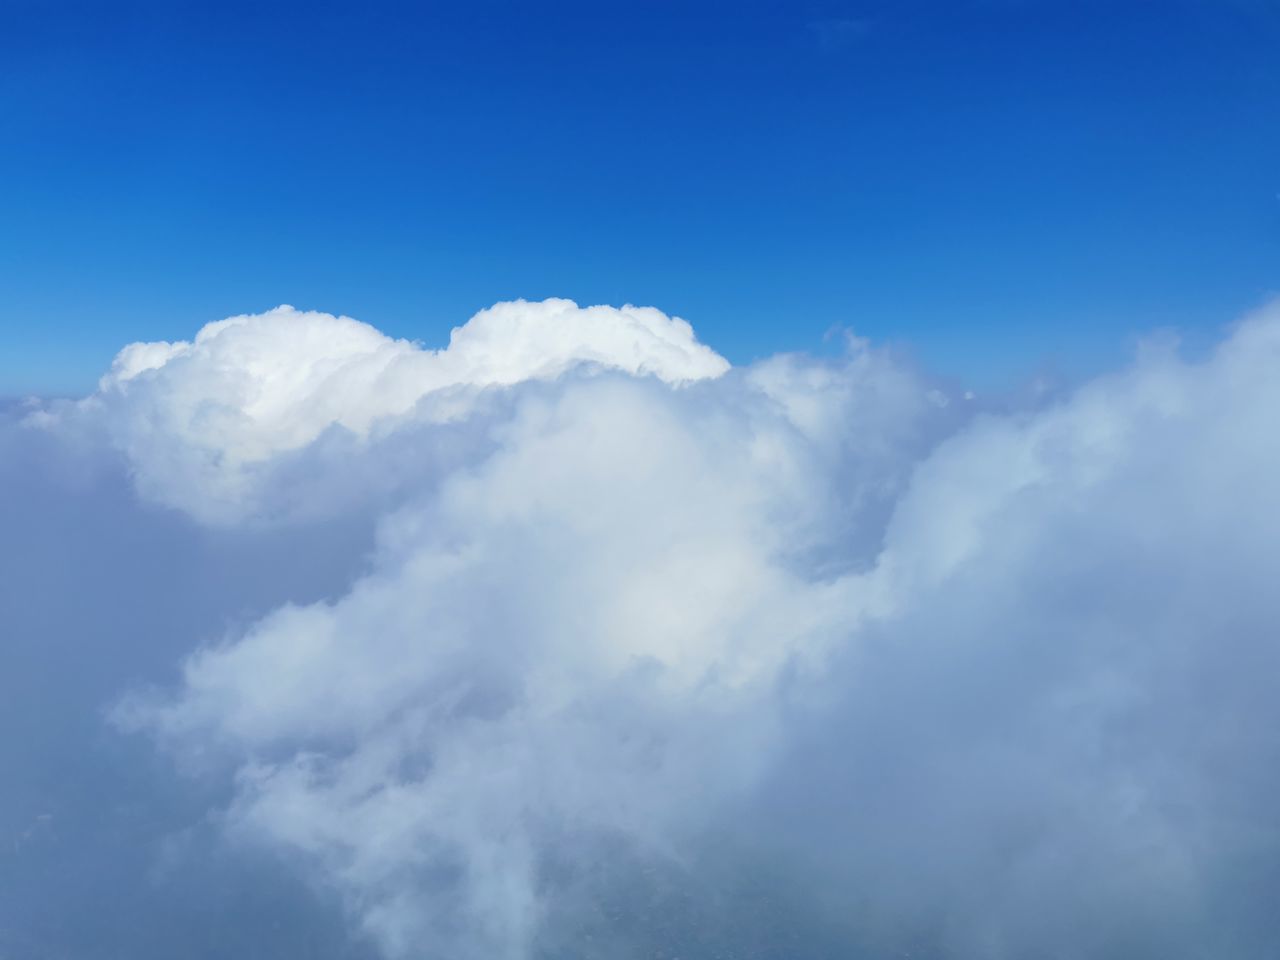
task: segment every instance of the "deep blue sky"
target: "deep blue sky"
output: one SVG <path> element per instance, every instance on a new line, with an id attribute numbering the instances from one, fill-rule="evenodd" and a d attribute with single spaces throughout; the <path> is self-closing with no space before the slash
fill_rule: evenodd
<path id="1" fill-rule="evenodd" d="M 442 345 L 450 327 L 496 299 L 560 295 L 586 302 L 644 302 L 687 317 L 710 344 L 737 362 L 782 349 L 820 349 L 833 325 L 910 345 L 929 366 L 987 384 L 1042 366 L 1079 374 L 1117 361 L 1141 331 L 1173 325 L 1200 340 L 1280 287 L 1280 4 L 1258 0 L 892 2 L 439 4 L 0 0 L 0 393 L 86 390 L 123 341 L 188 336 L 204 321 L 284 303 L 353 315 L 392 333 Z"/>

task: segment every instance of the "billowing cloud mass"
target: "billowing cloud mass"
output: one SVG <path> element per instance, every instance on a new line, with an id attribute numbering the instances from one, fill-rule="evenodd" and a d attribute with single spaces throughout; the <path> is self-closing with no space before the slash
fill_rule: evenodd
<path id="1" fill-rule="evenodd" d="M 461 418 L 482 389 L 556 378 L 573 367 L 618 370 L 675 384 L 723 374 L 729 364 L 696 340 L 689 324 L 650 308 L 579 307 L 569 300 L 499 303 L 453 331 L 447 349 L 432 351 L 403 340 L 394 340 L 356 320 L 282 306 L 265 314 L 239 316 L 208 324 L 189 342 L 134 343 L 122 349 L 94 395 L 78 405 L 81 416 L 102 415 L 102 428 L 128 456 L 143 493 L 204 519 L 241 518 L 256 507 L 254 479 L 271 470 L 273 459 L 308 446 L 327 432 L 366 438 L 373 432 L 394 430 L 396 421 L 414 411 L 424 423 Z"/>
<path id="2" fill-rule="evenodd" d="M 1031 403 L 986 404 L 853 337 L 838 360 L 785 355 L 733 370 L 681 321 L 649 308 L 586 307 L 555 301 L 502 303 L 475 316 L 438 352 L 386 337 L 358 321 L 284 308 L 209 324 L 189 342 L 128 345 L 91 397 L 11 411 L 0 478 L 13 513 L 6 615 L 29 674 L 42 653 L 102 678 L 75 693 L 86 718 L 58 742 L 124 752 L 96 788 L 147 883 L 184 877 L 190 900 L 225 898 L 229 874 L 300 885 L 270 934 L 248 906 L 222 906 L 222 922 L 258 932 L 199 955 L 304 952 L 305 932 L 347 926 L 310 955 L 457 960 L 678 957 L 1183 958 L 1272 956 L 1280 931 L 1268 894 L 1280 880 L 1280 696 L 1280 441 L 1280 307 L 1237 324 L 1209 356 L 1192 361 L 1156 340 L 1128 368 Z M 49 786 L 8 804 L 30 850 L 42 843 Z M 113 940 L 130 956 L 173 955 L 173 940 Z M 13 716 L 28 725 L 55 708 L 35 699 Z"/>

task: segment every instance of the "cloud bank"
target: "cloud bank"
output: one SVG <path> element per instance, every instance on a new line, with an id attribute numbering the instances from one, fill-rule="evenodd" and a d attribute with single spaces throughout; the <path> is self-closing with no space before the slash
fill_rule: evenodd
<path id="1" fill-rule="evenodd" d="M 536 958 L 921 956 L 941 958 L 1266 957 L 1280 936 L 1266 893 L 1280 878 L 1278 703 L 1280 534 L 1280 307 L 1244 319 L 1201 361 L 1154 342 L 1128 368 L 1031 405 L 984 405 L 856 338 L 836 361 L 784 355 L 733 370 L 681 321 L 649 308 L 586 307 L 555 300 L 498 304 L 456 330 L 444 351 L 390 339 L 358 321 L 284 308 L 207 325 L 189 342 L 126 346 L 92 397 L 13 410 L 3 431 L 13 665 L 77 706 L 45 750 L 9 761 L 34 770 L 59 751 L 123 750 L 96 788 L 119 804 L 130 780 L 147 785 L 111 823 L 146 876 L 185 877 L 192 903 L 217 889 L 211 869 L 298 885 L 277 951 L 341 918 L 351 939 L 328 938 L 330 955 L 501 960 Z M 45 771 L 9 799 L 8 819 L 33 825 L 67 776 Z M 265 949 L 255 913 L 242 905 L 227 917 L 259 946 L 218 942 L 208 957 Z M 49 864 L 111 855 L 98 819 L 74 852 L 42 853 Z M 35 696 L 12 707 L 14 723 L 49 725 L 55 705 Z"/>

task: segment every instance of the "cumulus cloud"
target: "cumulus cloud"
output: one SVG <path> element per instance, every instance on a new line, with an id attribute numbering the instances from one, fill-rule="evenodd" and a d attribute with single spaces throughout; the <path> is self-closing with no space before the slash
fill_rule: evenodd
<path id="1" fill-rule="evenodd" d="M 144 494 L 207 519 L 241 519 L 257 505 L 256 495 L 273 458 L 305 447 L 329 430 L 364 439 L 429 399 L 423 418 L 440 421 L 458 417 L 484 388 L 557 377 L 573 367 L 617 370 L 674 384 L 722 375 L 729 364 L 696 339 L 688 323 L 650 308 L 579 307 L 570 300 L 500 302 L 453 331 L 447 348 L 431 351 L 409 341 L 392 339 L 358 320 L 283 306 L 262 314 L 237 316 L 205 325 L 191 341 L 134 343 L 121 350 L 95 395 L 60 413 L 65 417 L 95 420 L 128 455 Z"/>
<path id="2" fill-rule="evenodd" d="M 206 607 L 182 620 L 147 670 L 112 681 L 112 724 L 173 757 L 227 848 L 272 856 L 321 896 L 337 898 L 354 929 L 386 958 L 921 955 L 941 958 L 1266 956 L 1280 930 L 1258 888 L 1280 873 L 1276 697 L 1280 500 L 1280 448 L 1271 438 L 1280 404 L 1280 309 L 1247 318 L 1204 361 L 1188 362 L 1170 345 L 1147 348 L 1130 367 L 1033 406 L 985 407 L 861 340 L 836 361 L 785 355 L 733 370 L 678 321 L 651 309 L 501 304 L 474 317 L 441 352 L 390 339 L 354 320 L 283 309 L 208 325 L 189 343 L 128 346 L 90 399 L 27 413 L 11 435 L 131 479 L 133 512 L 181 533 L 183 566 L 220 544 L 228 559 L 200 589 Z M 253 570 L 246 583 L 219 579 L 239 563 Z M 154 536 L 130 546 L 130 556 L 152 556 Z"/>

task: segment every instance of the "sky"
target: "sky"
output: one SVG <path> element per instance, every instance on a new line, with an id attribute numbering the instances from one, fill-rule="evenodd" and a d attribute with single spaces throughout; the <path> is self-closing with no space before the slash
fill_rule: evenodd
<path id="1" fill-rule="evenodd" d="M 1227 318 L 1259 305 L 1275 290 L 1280 241 L 1280 11 L 1268 0 L 1068 3 L 1040 0 L 928 2 L 420 4 L 6 1 L 0 8 L 0 394 L 84 394 L 124 341 L 184 339 L 209 320 L 286 304 L 357 317 L 395 335 L 443 347 L 450 329 L 497 300 L 567 297 L 584 304 L 648 304 L 693 322 L 704 340 L 736 364 L 784 350 L 830 351 L 833 328 L 897 344 L 934 370 L 983 388 L 1005 388 L 1032 374 L 1078 378 L 1122 361 L 1152 329 L 1178 329 L 1191 345 L 1210 343 Z"/>
<path id="2" fill-rule="evenodd" d="M 1271 2 L 627 5 L 60 4 L 0 0 L 0 958 L 19 960 L 1275 960 L 1280 882 L 1280 483 L 1280 297 L 1276 296 L 1280 10 Z"/>

